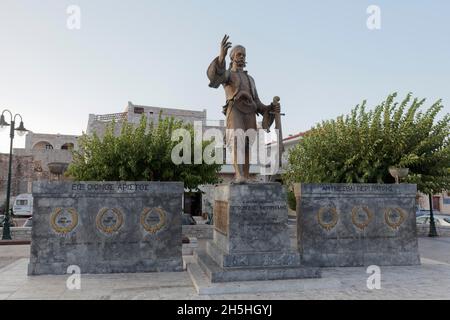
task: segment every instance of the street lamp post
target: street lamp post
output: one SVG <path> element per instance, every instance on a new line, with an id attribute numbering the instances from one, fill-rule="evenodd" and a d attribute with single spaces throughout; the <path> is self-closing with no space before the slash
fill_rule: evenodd
<path id="1" fill-rule="evenodd" d="M 8 171 L 7 190 L 6 197 L 5 214 L 5 218 L 3 227 L 3 231 L 2 240 L 11 240 L 10 225 L 10 209 L 9 211 L 10 201 L 11 178 L 12 172 L 12 151 L 13 147 L 14 131 L 17 130 L 19 135 L 24 135 L 27 131 L 24 126 L 21 114 L 15 114 L 14 117 L 9 110 L 6 109 L 2 111 L 0 122 L 0 129 L 6 126 L 10 126 L 10 143 L 9 160 Z M 11 121 L 9 125 L 5 120 L 5 116 L 4 115 L 6 112 L 10 114 Z M 16 117 L 20 117 L 20 123 L 19 127 L 15 128 Z"/>

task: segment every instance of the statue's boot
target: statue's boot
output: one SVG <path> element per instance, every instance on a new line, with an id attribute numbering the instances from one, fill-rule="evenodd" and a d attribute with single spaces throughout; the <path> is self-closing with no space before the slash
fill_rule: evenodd
<path id="1" fill-rule="evenodd" d="M 247 182 L 247 180 L 245 176 L 245 172 L 244 165 L 240 165 L 236 164 L 234 165 L 235 169 L 235 178 L 233 182 L 236 184 L 242 184 Z"/>
<path id="2" fill-rule="evenodd" d="M 246 180 L 249 180 L 250 178 L 250 165 L 247 161 L 247 163 L 243 165 L 243 170 L 244 174 L 243 175 Z"/>

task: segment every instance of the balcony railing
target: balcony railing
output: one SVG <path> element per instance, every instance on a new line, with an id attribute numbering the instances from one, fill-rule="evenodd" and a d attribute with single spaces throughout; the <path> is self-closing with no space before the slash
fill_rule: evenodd
<path id="1" fill-rule="evenodd" d="M 123 121 L 127 119 L 127 112 L 124 112 L 120 113 L 114 113 L 110 114 L 96 115 L 94 119 L 95 121 L 110 122 L 114 120 L 115 121 Z"/>
<path id="2" fill-rule="evenodd" d="M 225 120 L 206 120 L 205 125 L 205 126 L 210 127 L 225 127 Z"/>

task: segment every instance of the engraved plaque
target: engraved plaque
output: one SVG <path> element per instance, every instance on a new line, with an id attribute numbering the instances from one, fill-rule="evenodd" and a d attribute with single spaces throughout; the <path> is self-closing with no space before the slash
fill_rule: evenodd
<path id="1" fill-rule="evenodd" d="M 107 234 L 111 234 L 119 230 L 123 223 L 123 215 L 121 211 L 117 208 L 102 208 L 98 213 L 96 219 L 96 225 L 99 230 Z"/>
<path id="2" fill-rule="evenodd" d="M 78 222 L 78 214 L 74 208 L 56 208 L 52 214 L 50 219 L 50 223 L 52 228 L 56 233 L 61 234 L 66 234 L 70 232 L 77 226 Z"/>
<path id="3" fill-rule="evenodd" d="M 401 208 L 385 208 L 385 221 L 386 223 L 391 229 L 396 230 L 400 227 L 406 219 L 408 215 L 406 211 Z"/>
<path id="4" fill-rule="evenodd" d="M 321 207 L 317 213 L 317 217 L 319 225 L 324 229 L 328 231 L 332 230 L 336 225 L 339 219 L 338 213 L 336 209 L 337 208 L 329 208 Z"/>
<path id="5" fill-rule="evenodd" d="M 166 223 L 166 214 L 164 210 L 160 208 L 144 208 L 144 209 L 141 214 L 140 222 L 143 227 L 147 232 L 151 234 L 155 234 L 163 228 L 165 227 Z"/>
<path id="6" fill-rule="evenodd" d="M 214 222 L 215 230 L 225 235 L 229 234 L 228 233 L 229 217 L 229 208 L 228 203 L 229 202 L 216 200 L 215 202 L 214 209 Z"/>
<path id="7" fill-rule="evenodd" d="M 364 206 L 355 206 L 352 210 L 352 221 L 354 225 L 358 228 L 363 231 L 369 224 L 373 218 L 373 216 L 374 216 L 372 212 L 368 207 Z"/>

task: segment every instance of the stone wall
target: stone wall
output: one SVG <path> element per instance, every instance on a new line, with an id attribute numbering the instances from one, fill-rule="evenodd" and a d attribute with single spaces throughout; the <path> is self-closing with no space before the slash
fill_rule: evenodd
<path id="1" fill-rule="evenodd" d="M 12 240 L 29 241 L 31 241 L 31 236 L 32 228 L 30 227 L 12 227 L 10 228 L 11 236 Z M 3 229 L 4 228 L 0 227 L 0 235 L 4 234 L 3 233 Z"/>
<path id="2" fill-rule="evenodd" d="M 29 151 L 22 149 L 15 149 L 14 151 L 15 155 L 20 156 L 30 156 L 31 158 L 30 172 L 31 180 L 29 181 L 49 180 L 53 180 L 64 179 L 64 176 L 58 177 L 50 172 L 48 164 L 54 162 L 60 162 L 70 164 L 73 159 L 71 151 L 67 150 L 55 149 L 45 150 L 47 149 L 38 149 Z M 31 192 L 30 189 L 27 193 Z M 30 187 L 31 189 L 31 182 Z"/>
<path id="3" fill-rule="evenodd" d="M 28 274 L 65 274 L 69 265 L 79 266 L 81 273 L 145 272 L 160 271 L 182 271 L 182 234 L 181 221 L 183 184 L 178 182 L 34 182 L 33 187 L 34 207 L 31 252 Z"/>
<path id="4" fill-rule="evenodd" d="M 13 155 L 12 160 L 12 168 L 11 191 L 11 197 L 14 197 L 22 193 L 26 193 L 30 190 L 31 183 L 33 180 L 33 157 L 24 155 L 20 156 L 16 155 Z M 3 204 L 6 198 L 9 158 L 9 154 L 0 154 L 0 205 L 4 205 Z M 12 207 L 12 200 L 11 205 Z"/>
<path id="5" fill-rule="evenodd" d="M 49 172 L 48 163 L 57 162 L 72 163 L 72 154 L 70 150 L 60 149 L 64 146 L 73 145 L 74 149 L 78 149 L 78 136 L 71 135 L 49 134 L 40 134 L 28 132 L 25 141 L 25 148 L 13 148 L 13 154 L 11 192 L 11 198 L 23 193 L 31 193 L 31 186 L 33 181 L 57 179 Z M 6 189 L 8 173 L 9 154 L 0 154 L 0 205 L 4 203 L 6 196 Z M 45 149 L 46 142 L 51 145 L 54 149 Z"/>
<path id="6" fill-rule="evenodd" d="M 415 210 L 416 185 L 398 184 L 296 184 L 295 189 L 297 204 L 298 247 L 302 255 L 302 262 L 307 265 L 318 266 L 351 266 L 380 265 L 413 265 L 421 263 L 419 259 Z"/>
<path id="7" fill-rule="evenodd" d="M 51 174 L 48 167 L 48 163 L 53 162 L 57 162 L 72 163 L 72 156 L 70 151 L 66 150 L 36 150 L 28 151 L 24 149 L 14 149 L 12 168 L 11 191 L 11 198 L 23 193 L 31 193 L 31 186 L 33 181 L 48 180 L 54 180 L 58 179 L 55 175 Z M 9 154 L 0 154 L 0 205 L 2 205 L 6 198 L 6 191 L 8 171 Z M 60 177 L 61 179 L 65 177 Z"/>
<path id="8" fill-rule="evenodd" d="M 47 149 L 39 149 L 30 151 L 22 149 L 15 149 L 13 153 L 17 156 L 33 156 L 33 169 L 37 169 L 36 172 L 39 172 L 39 168 L 37 166 L 39 161 L 39 165 L 43 171 L 48 171 L 48 163 L 53 162 L 58 162 L 71 163 L 73 159 L 71 151 L 67 150 L 55 149 L 45 150 Z"/>

